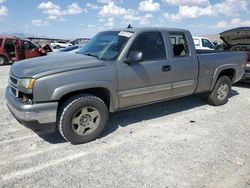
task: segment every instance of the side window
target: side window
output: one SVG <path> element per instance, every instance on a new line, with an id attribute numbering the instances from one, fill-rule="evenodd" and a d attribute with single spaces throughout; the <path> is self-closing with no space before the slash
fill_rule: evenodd
<path id="1" fill-rule="evenodd" d="M 214 47 L 214 46 L 209 40 L 203 39 L 202 38 L 202 43 L 203 47 L 205 47 L 213 49 Z"/>
<path id="2" fill-rule="evenodd" d="M 2 45 L 3 39 L 0 39 L 0 48 Z"/>
<path id="3" fill-rule="evenodd" d="M 5 42 L 5 50 L 8 52 L 14 52 L 15 50 L 14 40 L 10 39 L 7 39 Z"/>
<path id="4" fill-rule="evenodd" d="M 24 49 L 27 50 L 33 50 L 38 48 L 31 42 L 29 41 L 24 41 L 23 45 L 24 43 Z"/>
<path id="5" fill-rule="evenodd" d="M 28 41 L 29 43 L 30 49 L 36 49 L 37 48 L 32 42 Z"/>
<path id="6" fill-rule="evenodd" d="M 143 54 L 144 60 L 151 60 L 166 59 L 166 51 L 164 41 L 161 32 L 146 32 L 148 33 L 143 33 L 141 34 L 136 38 L 129 51 L 141 51 Z"/>
<path id="7" fill-rule="evenodd" d="M 176 37 L 171 37 L 170 40 L 171 38 L 171 43 L 174 44 L 176 44 L 176 39 L 177 41 Z"/>
<path id="8" fill-rule="evenodd" d="M 24 43 L 24 48 L 25 50 L 29 50 L 30 49 L 30 45 L 29 42 L 25 41 L 24 41 L 23 45 Z"/>
<path id="9" fill-rule="evenodd" d="M 170 33 L 171 44 L 172 46 L 174 57 L 180 57 L 189 56 L 190 54 L 188 43 L 186 38 L 185 34 L 179 33 Z"/>

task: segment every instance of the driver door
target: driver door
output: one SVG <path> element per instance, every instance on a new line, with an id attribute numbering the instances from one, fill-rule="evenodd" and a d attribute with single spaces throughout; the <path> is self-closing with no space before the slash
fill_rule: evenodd
<path id="1" fill-rule="evenodd" d="M 25 41 L 24 43 L 25 51 L 25 59 L 36 57 L 40 56 L 40 53 L 37 47 L 29 41 Z"/>
<path id="2" fill-rule="evenodd" d="M 124 108 L 149 103 L 170 97 L 171 85 L 171 70 L 169 62 L 166 55 L 165 41 L 161 32 L 146 32 L 138 35 L 130 47 L 127 54 L 128 55 L 132 52 L 138 51 L 142 52 L 144 59 L 140 62 L 128 64 L 123 62 L 118 62 L 117 67 L 118 80 L 119 100 L 119 108 Z"/>

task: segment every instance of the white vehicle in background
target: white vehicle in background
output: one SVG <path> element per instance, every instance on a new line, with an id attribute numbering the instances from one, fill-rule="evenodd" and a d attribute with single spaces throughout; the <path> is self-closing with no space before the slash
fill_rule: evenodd
<path id="1" fill-rule="evenodd" d="M 55 43 L 51 43 L 50 46 L 54 49 L 66 48 L 73 45 L 71 44 L 73 43 L 65 42 L 53 42 Z"/>
<path id="2" fill-rule="evenodd" d="M 47 54 L 50 55 L 54 55 L 64 53 L 76 53 L 81 50 L 81 48 L 86 44 L 79 44 L 77 45 L 73 45 L 69 47 L 60 49 L 54 49 L 53 52 Z"/>
<path id="3" fill-rule="evenodd" d="M 208 38 L 200 37 L 193 37 L 194 42 L 195 46 L 196 49 L 199 50 L 215 50 L 215 46 Z"/>

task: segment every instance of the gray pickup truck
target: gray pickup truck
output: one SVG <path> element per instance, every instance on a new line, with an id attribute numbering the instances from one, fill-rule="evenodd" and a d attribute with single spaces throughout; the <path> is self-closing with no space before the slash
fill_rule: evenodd
<path id="1" fill-rule="evenodd" d="M 95 139 L 101 134 L 108 120 L 109 112 L 114 112 L 120 110 L 199 93 L 207 93 L 209 104 L 217 106 L 225 104 L 228 100 L 232 84 L 240 80 L 244 74 L 246 64 L 244 52 L 227 52 L 215 53 L 196 52 L 193 40 L 189 31 L 178 29 L 154 28 L 129 28 L 131 29 L 105 31 L 99 33 L 85 46 L 77 54 L 62 54 L 22 61 L 15 64 L 11 67 L 8 87 L 6 91 L 7 106 L 15 118 L 22 124 L 36 130 L 48 128 L 57 128 L 65 139 L 73 144 L 84 143 Z"/>

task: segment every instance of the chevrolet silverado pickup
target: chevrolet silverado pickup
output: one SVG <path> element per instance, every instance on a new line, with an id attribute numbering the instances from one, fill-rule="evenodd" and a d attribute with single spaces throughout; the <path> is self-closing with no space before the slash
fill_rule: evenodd
<path id="1" fill-rule="evenodd" d="M 58 129 L 64 139 L 74 144 L 88 142 L 98 138 L 107 123 L 109 112 L 114 112 L 125 109 L 199 93 L 207 93 L 207 99 L 209 104 L 217 106 L 227 103 L 231 90 L 231 85 L 241 79 L 245 72 L 246 56 L 245 52 L 219 52 L 210 53 L 200 52 L 197 55 L 192 37 L 189 31 L 180 29 L 154 28 L 128 28 L 130 29 L 103 31 L 99 33 L 76 54 L 63 54 L 38 58 L 31 60 L 25 60 L 12 66 L 9 75 L 9 85 L 6 90 L 7 106 L 15 118 L 22 124 L 35 130 L 54 128 Z"/>

